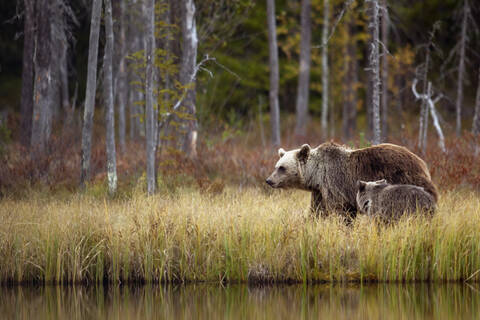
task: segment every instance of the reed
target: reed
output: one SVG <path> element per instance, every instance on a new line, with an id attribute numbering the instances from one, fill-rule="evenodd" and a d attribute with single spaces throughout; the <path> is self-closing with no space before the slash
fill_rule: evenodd
<path id="1" fill-rule="evenodd" d="M 334 216 L 317 220 L 310 218 L 308 210 L 309 194 L 302 192 L 277 191 L 269 192 L 260 188 L 240 188 L 227 187 L 222 192 L 208 193 L 189 188 L 179 189 L 174 193 L 149 197 L 139 191 L 127 199 L 102 199 L 84 194 L 62 199 L 34 195 L 28 200 L 3 199 L 0 203 L 0 283 L 78 283 L 195 282 L 306 282 L 331 281 L 336 282 L 359 281 L 480 281 L 480 201 L 478 195 L 469 191 L 453 191 L 442 193 L 437 214 L 431 219 L 416 217 L 404 219 L 392 226 L 382 226 L 361 215 L 350 227 Z"/>

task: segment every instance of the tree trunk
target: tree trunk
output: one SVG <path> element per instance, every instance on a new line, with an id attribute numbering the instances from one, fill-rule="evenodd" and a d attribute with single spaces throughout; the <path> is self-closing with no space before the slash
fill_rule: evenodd
<path id="1" fill-rule="evenodd" d="M 21 143 L 25 146 L 29 148 L 32 131 L 33 93 L 34 95 L 34 67 L 35 33 L 35 4 L 36 0 L 24 0 L 25 11 L 24 22 L 24 37 L 22 78 L 21 101 Z"/>
<path id="2" fill-rule="evenodd" d="M 473 121 L 472 126 L 472 133 L 475 137 L 477 140 L 480 133 L 480 69 L 479 67 L 478 73 L 479 77 L 478 78 L 478 82 L 476 94 L 475 105 L 475 109 Z M 478 142 L 477 144 L 477 149 L 478 147 Z"/>
<path id="3" fill-rule="evenodd" d="M 162 140 L 162 131 L 164 137 L 169 135 L 169 121 L 160 128 L 161 117 L 157 117 L 157 142 L 156 147 L 161 151 L 163 146 L 165 145 L 167 141 L 166 139 Z M 172 40 L 177 38 L 173 36 L 173 32 L 170 27 L 164 39 L 163 43 L 166 54 L 165 58 L 168 62 L 172 57 Z M 170 100 L 170 95 L 169 90 L 172 90 L 172 83 L 171 79 L 170 72 L 164 72 L 163 87 L 165 92 L 162 98 L 167 104 Z M 172 25 L 172 7 L 173 5 L 172 0 L 168 0 L 166 9 L 164 13 L 163 19 L 167 26 Z M 159 86 L 163 84 L 159 84 Z"/>
<path id="4" fill-rule="evenodd" d="M 196 94 L 195 81 L 190 84 L 190 79 L 196 67 L 198 41 L 197 34 L 195 16 L 195 5 L 193 0 L 183 0 L 183 5 L 181 9 L 182 17 L 182 24 L 183 46 L 180 76 L 180 82 L 185 86 L 192 86 L 189 88 L 183 103 L 183 109 L 190 119 L 182 119 L 186 130 L 181 146 L 182 150 L 190 157 L 196 157 L 197 153 L 196 148 L 197 134 L 198 126 L 196 116 Z"/>
<path id="5" fill-rule="evenodd" d="M 86 181 L 90 178 L 90 165 L 91 149 L 92 133 L 94 109 L 96 89 L 96 85 L 98 49 L 100 26 L 100 19 L 102 7 L 102 0 L 93 0 L 91 25 L 90 29 L 89 50 L 87 73 L 87 79 L 85 105 L 84 116 L 84 120 L 82 132 L 82 152 L 81 185 L 84 186 Z"/>
<path id="6" fill-rule="evenodd" d="M 327 42 L 329 25 L 329 0 L 324 0 L 323 18 L 322 37 L 322 52 L 321 56 L 322 70 L 322 106 L 321 119 L 322 137 L 324 140 L 327 139 L 328 133 L 327 119 L 328 115 L 329 93 L 329 83 L 328 79 L 329 75 L 328 60 L 328 46 Z"/>
<path id="7" fill-rule="evenodd" d="M 349 36 L 347 37 L 345 45 L 345 54 L 346 60 L 344 64 L 345 69 L 343 82 L 344 98 L 342 118 L 343 136 L 345 141 L 346 140 L 352 139 L 356 131 L 357 101 L 357 94 L 356 87 L 358 82 L 357 65 L 355 32 L 354 28 L 355 18 L 351 12 L 347 27 Z"/>
<path id="8" fill-rule="evenodd" d="M 370 79 L 369 80 L 372 86 L 372 100 L 371 102 L 373 114 L 373 136 L 372 143 L 375 145 L 381 143 L 380 114 L 380 86 L 379 63 L 379 36 L 378 13 L 379 9 L 378 0 L 371 0 L 372 5 L 369 26 L 372 30 L 372 39 L 369 56 Z"/>
<path id="9" fill-rule="evenodd" d="M 417 79 L 415 78 L 412 84 L 412 91 L 416 99 L 420 99 L 424 100 L 427 105 L 427 113 L 429 109 L 432 117 L 434 128 L 436 129 L 439 139 L 439 145 L 443 153 L 447 151 L 445 145 L 443 132 L 440 125 L 435 107 L 435 103 L 441 99 L 443 95 L 439 95 L 436 99 L 432 99 L 432 89 L 431 82 L 428 82 L 427 87 L 427 93 L 419 94 L 416 89 Z M 426 144 L 423 144 L 424 148 L 426 149 Z M 425 149 L 421 150 L 425 153 Z"/>
<path id="10" fill-rule="evenodd" d="M 104 59 L 104 98 L 106 110 L 105 109 L 106 123 L 106 142 L 107 164 L 108 190 L 110 195 L 114 195 L 117 189 L 116 155 L 115 142 L 115 128 L 114 117 L 113 94 L 113 47 L 114 43 L 113 34 L 112 9 L 111 0 L 104 0 L 105 6 L 105 38 L 106 36 Z"/>
<path id="11" fill-rule="evenodd" d="M 272 134 L 272 142 L 273 146 L 279 146 L 281 142 L 280 131 L 280 114 L 278 94 L 279 92 L 279 73 L 278 50 L 276 35 L 275 8 L 275 0 L 267 0 L 267 17 L 268 31 L 269 53 L 270 79 L 270 89 L 269 93 L 270 111 L 270 118 Z"/>
<path id="12" fill-rule="evenodd" d="M 436 129 L 439 139 L 439 147 L 441 148 L 442 152 L 446 152 L 445 141 L 442 129 L 441 128 L 438 119 L 437 113 L 435 107 L 435 103 L 432 98 L 432 87 L 430 82 L 428 83 L 427 94 L 427 101 L 431 116 L 434 127 Z"/>
<path id="13" fill-rule="evenodd" d="M 155 139 L 155 129 L 156 119 L 154 119 L 154 96 L 153 92 L 154 88 L 154 67 L 155 39 L 154 32 L 155 27 L 154 0 L 148 0 L 146 3 L 146 39 L 145 43 L 146 65 L 146 81 L 145 85 L 146 105 L 146 149 L 147 171 L 147 188 L 148 194 L 153 194 L 155 191 L 155 152 L 156 148 Z"/>
<path id="14" fill-rule="evenodd" d="M 136 137 L 136 120 L 135 116 L 136 112 L 135 99 L 135 89 L 132 84 L 133 81 L 136 81 L 136 76 L 134 72 L 131 68 L 128 68 L 126 76 L 127 78 L 126 84 L 127 86 L 126 92 L 128 101 L 127 103 L 129 126 L 129 138 L 132 142 Z M 133 54 L 136 50 L 135 42 L 136 36 L 136 31 L 134 25 L 133 11 L 131 6 L 128 11 L 128 20 L 127 39 L 128 45 L 127 50 L 127 54 Z"/>
<path id="15" fill-rule="evenodd" d="M 295 135 L 298 137 L 305 137 L 306 133 L 306 128 L 308 113 L 309 91 L 310 70 L 311 60 L 311 9 L 310 0 L 302 0 L 301 19 L 301 32 L 300 55 L 300 67 L 297 93 L 296 108 L 296 122 Z"/>
<path id="16" fill-rule="evenodd" d="M 462 127 L 461 118 L 461 110 L 463 102 L 463 84 L 465 69 L 465 54 L 467 38 L 466 32 L 469 13 L 470 10 L 468 0 L 464 0 L 463 16 L 462 23 L 461 35 L 460 44 L 460 55 L 458 71 L 457 89 L 456 108 L 456 135 L 459 136 L 461 135 L 461 125 Z"/>
<path id="17" fill-rule="evenodd" d="M 128 92 L 128 88 L 126 70 L 126 64 L 125 60 L 126 54 L 126 14 L 125 1 L 121 1 L 120 6 L 120 39 L 119 43 L 120 47 L 119 51 L 120 59 L 117 81 L 118 81 L 118 89 L 116 94 L 118 103 L 118 119 L 119 123 L 118 130 L 118 134 L 120 150 L 121 153 L 125 153 L 126 119 L 125 115 L 126 103 Z"/>
<path id="18" fill-rule="evenodd" d="M 62 51 L 60 61 L 60 77 L 62 105 L 62 108 L 67 115 L 71 110 L 69 93 L 68 72 L 68 45 L 66 42 L 62 44 Z"/>
<path id="19" fill-rule="evenodd" d="M 429 114 L 428 113 L 428 105 L 426 100 L 422 100 L 421 108 L 420 112 L 419 135 L 419 139 L 418 143 L 419 149 L 425 152 L 426 148 L 427 141 L 428 123 Z M 428 73 L 430 62 L 430 46 L 433 40 L 433 31 L 429 37 L 429 41 L 426 48 L 426 55 L 424 67 L 422 80 L 423 84 L 423 93 L 427 92 L 428 88 Z"/>
<path id="20" fill-rule="evenodd" d="M 382 56 L 382 89 L 381 100 L 382 109 L 381 116 L 382 140 L 385 141 L 388 135 L 388 52 L 387 48 L 388 40 L 388 36 L 389 20 L 387 8 L 387 0 L 382 0 L 382 8 L 383 6 L 382 15 L 382 41 L 383 45 Z"/>
<path id="21" fill-rule="evenodd" d="M 37 1 L 37 26 L 35 66 L 34 96 L 33 113 L 32 130 L 31 143 L 32 151 L 44 153 L 51 128 L 51 95 L 52 77 L 51 54 L 51 25 L 49 21 L 50 15 L 50 5 L 49 1 L 43 0 Z"/>

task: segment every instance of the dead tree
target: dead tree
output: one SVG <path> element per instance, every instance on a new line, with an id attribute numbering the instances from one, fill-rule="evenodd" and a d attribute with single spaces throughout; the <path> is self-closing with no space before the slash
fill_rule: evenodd
<path id="1" fill-rule="evenodd" d="M 308 113 L 309 91 L 310 76 L 311 54 L 311 9 L 310 0 L 302 0 L 301 19 L 301 32 L 300 55 L 299 77 L 298 82 L 296 106 L 296 120 L 295 135 L 299 137 L 304 137 L 306 134 L 306 128 Z"/>
<path id="2" fill-rule="evenodd" d="M 444 95 L 439 94 L 434 100 L 432 97 L 433 93 L 432 92 L 432 87 L 431 82 L 428 82 L 427 87 L 427 93 L 419 94 L 416 89 L 416 85 L 418 81 L 417 79 L 414 79 L 412 86 L 412 91 L 416 99 L 420 99 L 425 102 L 427 106 L 431 116 L 432 116 L 433 124 L 437 132 L 439 139 L 438 143 L 440 148 L 441 148 L 442 152 L 446 152 L 445 141 L 444 137 L 443 132 L 440 126 L 435 105 Z M 425 152 L 427 146 L 426 143 L 423 147 L 423 152 Z"/>
<path id="3" fill-rule="evenodd" d="M 104 98 L 106 110 L 105 112 L 106 120 L 106 136 L 107 170 L 108 184 L 109 194 L 111 195 L 115 194 L 117 187 L 116 157 L 115 140 L 115 131 L 113 97 L 113 47 L 114 43 L 113 34 L 112 9 L 111 0 L 104 0 L 105 6 L 105 34 L 106 40 L 104 58 Z"/>
<path id="4" fill-rule="evenodd" d="M 146 72 L 145 90 L 146 102 L 146 149 L 147 171 L 147 188 L 148 194 L 154 194 L 156 185 L 155 176 L 155 164 L 156 142 L 155 128 L 157 121 L 154 116 L 154 68 L 155 46 L 155 0 L 148 0 L 146 3 L 146 36 L 145 40 Z"/>
<path id="5" fill-rule="evenodd" d="M 369 27 L 371 29 L 373 37 L 370 44 L 369 61 L 370 77 L 369 81 L 372 86 L 372 99 L 371 104 L 373 112 L 373 137 L 372 144 L 379 144 L 381 141 L 380 114 L 380 86 L 379 61 L 379 24 L 378 17 L 379 7 L 378 0 L 369 0 L 371 3 L 371 9 Z"/>
<path id="6" fill-rule="evenodd" d="M 433 41 L 435 34 L 439 27 L 439 23 L 437 21 L 433 27 L 429 34 L 428 42 L 424 45 L 425 49 L 425 62 L 422 67 L 422 71 L 421 78 L 423 85 L 423 92 L 427 92 L 428 88 L 428 75 L 430 64 L 431 54 L 431 50 L 433 46 Z M 422 99 L 420 114 L 419 125 L 419 134 L 418 145 L 419 149 L 424 150 L 426 149 L 427 141 L 428 124 L 429 118 L 428 108 L 427 100 Z"/>
<path id="7" fill-rule="evenodd" d="M 30 146 L 31 133 L 32 129 L 33 95 L 34 87 L 33 85 L 34 81 L 34 61 L 35 39 L 35 6 L 36 0 L 24 0 L 24 8 L 25 12 L 24 17 L 24 44 L 23 51 L 22 74 L 21 105 L 21 143 L 25 146 Z"/>
<path id="8" fill-rule="evenodd" d="M 327 140 L 328 132 L 328 128 L 327 119 L 328 115 L 329 93 L 329 83 L 328 79 L 329 75 L 328 60 L 328 40 L 329 18 L 329 0 L 324 0 L 323 16 L 322 37 L 322 51 L 321 55 L 322 73 L 322 105 L 321 118 L 322 138 Z"/>
<path id="9" fill-rule="evenodd" d="M 51 5 L 50 1 L 44 0 L 37 0 L 36 16 L 37 31 L 36 38 L 36 52 L 34 62 L 35 79 L 34 82 L 34 95 L 32 129 L 31 142 L 32 151 L 44 153 L 51 129 L 52 107 L 52 65 L 51 44 L 51 25 L 49 20 L 51 13 Z"/>
<path id="10" fill-rule="evenodd" d="M 459 59 L 458 73 L 457 86 L 456 111 L 456 135 L 460 137 L 462 124 L 461 121 L 461 110 L 463 102 L 463 84 L 465 69 L 465 57 L 466 45 L 468 40 L 467 31 L 467 26 L 470 15 L 470 9 L 469 5 L 468 0 L 464 0 L 462 23 L 461 32 Z"/>
<path id="11" fill-rule="evenodd" d="M 268 31 L 269 53 L 270 79 L 270 89 L 269 93 L 270 109 L 270 118 L 272 134 L 272 144 L 275 146 L 279 146 L 281 142 L 280 131 L 280 112 L 278 95 L 279 91 L 279 73 L 278 50 L 276 35 L 275 8 L 275 0 L 267 0 L 267 17 Z"/>
<path id="12" fill-rule="evenodd" d="M 90 30 L 89 49 L 87 72 L 87 80 L 85 102 L 83 127 L 82 132 L 82 151 L 81 186 L 84 186 L 86 181 L 90 178 L 90 165 L 91 151 L 92 133 L 95 98 L 96 93 L 98 48 L 100 28 L 100 19 L 102 8 L 102 0 L 93 0 L 91 24 Z"/>

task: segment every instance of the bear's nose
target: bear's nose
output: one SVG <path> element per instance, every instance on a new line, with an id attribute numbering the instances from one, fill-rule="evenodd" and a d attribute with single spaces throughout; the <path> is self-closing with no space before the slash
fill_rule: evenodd
<path id="1" fill-rule="evenodd" d="M 270 179 L 266 179 L 266 183 L 270 186 L 274 185 L 273 184 L 273 183 Z"/>

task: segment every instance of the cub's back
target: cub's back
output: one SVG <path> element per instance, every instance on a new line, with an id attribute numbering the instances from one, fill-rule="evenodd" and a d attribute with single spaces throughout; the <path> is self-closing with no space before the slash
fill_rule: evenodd
<path id="1" fill-rule="evenodd" d="M 429 212 L 433 212 L 435 209 L 435 204 L 436 202 L 433 196 L 422 187 L 411 185 L 389 185 L 380 191 L 380 194 L 378 195 L 379 205 L 383 212 L 388 213 L 388 212 L 400 214 L 407 212 L 411 213 L 416 212 L 417 209 L 423 210 Z"/>

